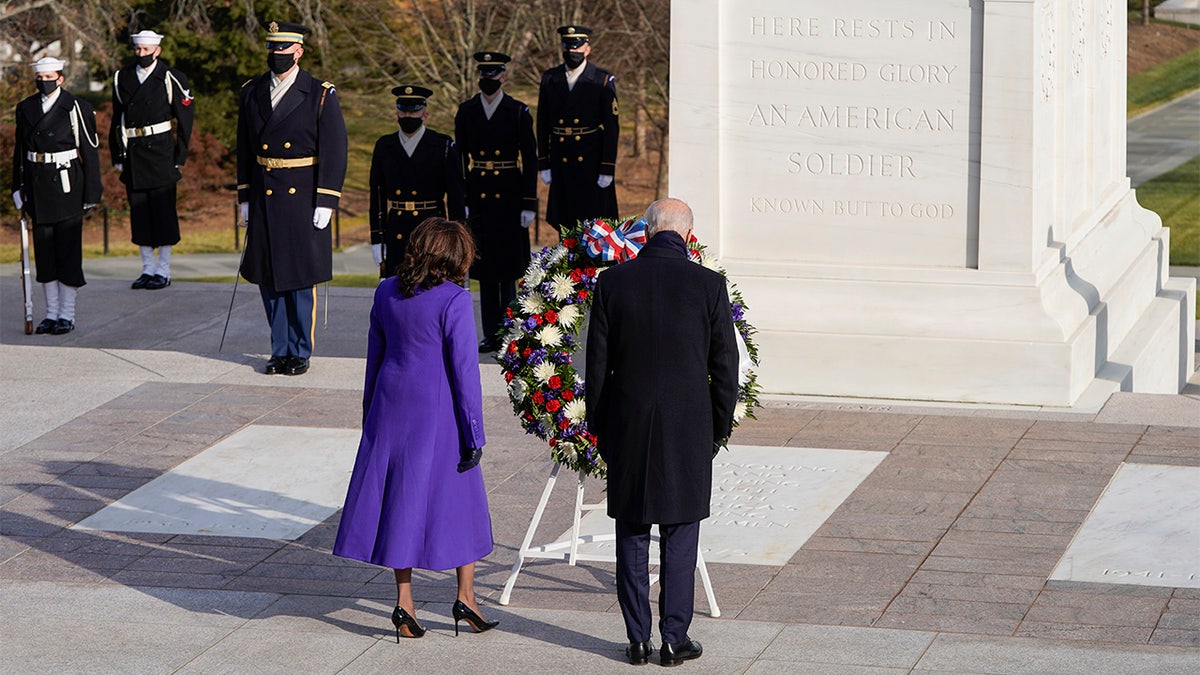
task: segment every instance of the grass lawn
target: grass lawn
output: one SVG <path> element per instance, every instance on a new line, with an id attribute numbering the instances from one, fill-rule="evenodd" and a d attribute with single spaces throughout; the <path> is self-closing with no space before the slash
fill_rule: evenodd
<path id="1" fill-rule="evenodd" d="M 1128 78 L 1127 103 L 1127 114 L 1133 115 L 1171 100 L 1200 87 L 1200 48 L 1188 52 Z"/>
<path id="2" fill-rule="evenodd" d="M 1145 183 L 1137 188 L 1137 199 L 1142 206 L 1159 214 L 1163 221 L 1163 225 L 1171 229 L 1170 242 L 1170 261 L 1172 265 L 1200 266 L 1200 156 L 1163 175 Z"/>

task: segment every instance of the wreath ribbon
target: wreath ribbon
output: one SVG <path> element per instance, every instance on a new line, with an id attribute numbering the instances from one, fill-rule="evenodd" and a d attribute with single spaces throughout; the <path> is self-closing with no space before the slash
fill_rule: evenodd
<path id="1" fill-rule="evenodd" d="M 590 257 L 599 258 L 607 262 L 622 262 L 636 257 L 646 242 L 646 223 L 644 218 L 638 218 L 616 227 L 600 218 L 592 222 L 590 228 L 584 233 L 582 238 Z"/>

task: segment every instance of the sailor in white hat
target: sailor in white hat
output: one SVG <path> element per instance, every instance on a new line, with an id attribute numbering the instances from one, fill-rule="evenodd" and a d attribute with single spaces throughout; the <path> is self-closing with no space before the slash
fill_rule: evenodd
<path id="1" fill-rule="evenodd" d="M 176 186 L 181 177 L 180 167 L 185 165 L 194 117 L 194 98 L 186 76 L 160 59 L 162 35 L 146 29 L 132 35 L 134 62 L 116 72 L 113 79 L 113 122 L 110 127 L 109 144 L 113 164 L 121 174 L 130 206 L 131 236 L 133 243 L 139 246 L 142 260 L 142 274 L 131 284 L 134 289 L 161 289 L 171 284 L 170 263 L 171 247 L 181 239 L 176 201 Z"/>
<path id="2" fill-rule="evenodd" d="M 84 211 L 96 205 L 101 199 L 102 190 L 94 111 L 89 104 L 62 89 L 64 61 L 48 57 L 33 63 L 37 93 L 21 101 L 16 108 L 16 130 L 12 185 L 14 203 L 19 210 L 24 209 L 32 222 L 36 279 L 43 285 L 46 304 L 46 317 L 36 328 L 35 333 L 61 335 L 74 330 L 76 292 L 85 282 L 82 267 L 82 223 Z"/>

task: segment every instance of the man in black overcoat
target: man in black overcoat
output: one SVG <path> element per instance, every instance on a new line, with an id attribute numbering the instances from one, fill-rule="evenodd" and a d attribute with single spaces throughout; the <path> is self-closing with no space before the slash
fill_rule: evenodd
<path id="1" fill-rule="evenodd" d="M 313 348 L 317 285 L 332 278 L 332 239 L 329 226 L 333 211 L 338 205 L 347 164 L 347 134 L 334 84 L 318 80 L 299 67 L 304 37 L 312 31 L 299 24 L 272 22 L 267 27 L 268 72 L 247 82 L 241 90 L 238 124 L 238 198 L 242 221 L 248 223 L 241 275 L 259 287 L 271 332 L 271 355 L 264 373 L 298 375 L 307 372 Z"/>
<path id="2" fill-rule="evenodd" d="M 76 290 L 86 284 L 82 268 L 82 224 L 84 211 L 99 203 L 102 193 L 95 117 L 91 105 L 62 89 L 64 61 L 47 56 L 33 64 L 38 92 L 18 103 L 15 113 L 16 126 L 11 187 L 16 208 L 25 210 L 31 219 L 37 282 L 42 283 L 46 302 L 46 318 L 34 329 L 37 334 L 66 334 L 75 328 Z"/>
<path id="3" fill-rule="evenodd" d="M 478 68 L 481 93 L 460 104 L 455 120 L 455 138 L 465 171 L 466 197 L 469 225 L 475 238 L 478 258 L 470 270 L 470 276 L 479 283 L 483 339 L 479 347 L 480 352 L 493 352 L 500 348 L 497 333 L 503 328 L 504 310 L 516 297 L 516 280 L 523 275 L 530 261 L 530 241 L 528 231 L 536 216 L 537 147 L 533 129 L 533 120 L 527 105 L 503 92 L 502 87 L 507 78 L 506 64 L 512 60 L 508 55 L 496 52 L 478 52 L 473 56 Z"/>
<path id="4" fill-rule="evenodd" d="M 394 275 L 401 264 L 411 232 L 427 218 L 434 216 L 457 221 L 465 220 L 462 166 L 453 138 L 427 128 L 424 123 L 428 117 L 427 100 L 434 91 L 418 85 L 401 85 L 390 90 L 396 99 L 398 131 L 379 138 L 374 148 L 370 170 L 370 236 L 375 263 L 380 265 L 380 277 Z"/>
<path id="5" fill-rule="evenodd" d="M 717 445 L 730 435 L 737 396 L 737 349 L 732 315 L 724 276 L 688 260 L 685 242 L 692 229 L 692 210 L 680 200 L 666 199 L 653 203 L 646 212 L 648 242 L 635 259 L 603 271 L 596 284 L 587 337 L 586 368 L 587 424 L 607 465 L 608 515 L 616 520 L 618 598 L 626 626 L 631 664 L 645 663 L 651 650 L 651 612 L 648 597 L 648 549 L 651 523 L 659 525 L 661 557 L 659 602 L 662 666 L 701 656 L 701 646 L 688 636 L 694 605 L 694 581 L 700 521 L 710 515 L 712 464 Z"/>
<path id="6" fill-rule="evenodd" d="M 194 99 L 185 74 L 160 60 L 162 35 L 149 30 L 143 30 L 131 36 L 136 61 L 116 72 L 113 81 L 113 117 L 109 135 L 109 145 L 113 163 L 126 187 L 130 210 L 132 242 L 139 246 L 142 262 L 142 274 L 131 284 L 134 289 L 160 289 L 170 285 L 170 248 L 181 239 L 176 203 L 176 184 L 182 177 L 179 169 L 185 164 L 194 120 Z"/>
<path id="7" fill-rule="evenodd" d="M 539 90 L 537 135 L 539 146 L 539 165 L 542 180 L 550 186 L 546 214 L 547 221 L 557 229 L 586 219 L 618 217 L 616 193 L 613 183 L 618 146 L 619 123 L 615 76 L 589 62 L 591 28 L 569 25 L 557 29 L 561 39 L 564 64 L 546 70 L 542 76 Z"/>

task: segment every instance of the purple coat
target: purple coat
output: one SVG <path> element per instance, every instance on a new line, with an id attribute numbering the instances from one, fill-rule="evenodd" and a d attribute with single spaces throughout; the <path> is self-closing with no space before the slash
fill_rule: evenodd
<path id="1" fill-rule="evenodd" d="M 461 447 L 484 447 L 482 397 L 471 296 L 465 289 L 447 282 L 407 299 L 399 294 L 395 276 L 379 284 L 371 311 L 365 384 L 363 431 L 333 551 L 336 555 L 393 568 L 449 569 L 479 560 L 492 551 L 493 543 L 485 488 L 480 467 L 457 473 Z"/>

